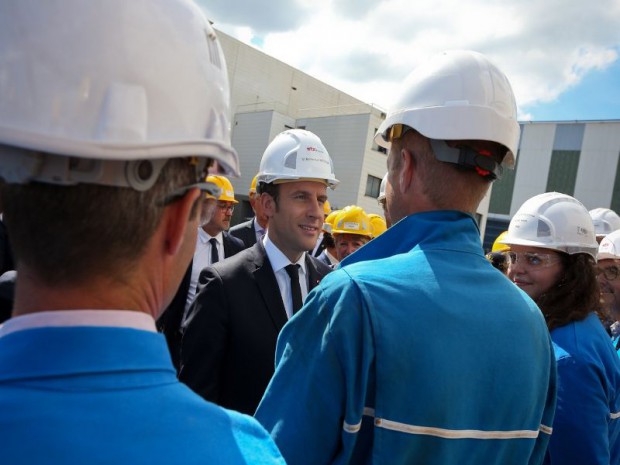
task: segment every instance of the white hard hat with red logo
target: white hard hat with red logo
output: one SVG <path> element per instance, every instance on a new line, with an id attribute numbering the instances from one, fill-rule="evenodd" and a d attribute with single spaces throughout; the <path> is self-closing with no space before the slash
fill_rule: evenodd
<path id="1" fill-rule="evenodd" d="M 291 129 L 278 134 L 268 146 L 261 159 L 257 181 L 265 183 L 275 183 L 307 179 L 321 181 L 333 189 L 339 182 L 335 177 L 333 164 L 329 154 L 318 136 L 309 131 L 300 129 Z"/>

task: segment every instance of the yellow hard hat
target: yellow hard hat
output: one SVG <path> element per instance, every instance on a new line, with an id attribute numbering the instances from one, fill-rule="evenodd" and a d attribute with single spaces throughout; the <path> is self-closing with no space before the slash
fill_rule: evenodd
<path id="1" fill-rule="evenodd" d="M 335 218 L 332 230 L 332 234 L 353 234 L 372 237 L 373 235 L 370 219 L 363 209 L 361 207 L 353 205 L 345 208 Z"/>
<path id="2" fill-rule="evenodd" d="M 206 181 L 216 184 L 221 190 L 221 194 L 217 200 L 231 202 L 237 205 L 238 201 L 235 200 L 233 187 L 231 183 L 227 178 L 223 176 L 213 175 L 209 175 L 206 179 Z M 207 198 L 214 198 L 209 195 L 207 193 Z"/>
<path id="3" fill-rule="evenodd" d="M 325 216 L 329 215 L 331 212 L 332 211 L 331 206 L 328 200 L 325 200 L 323 207 Z"/>
<path id="4" fill-rule="evenodd" d="M 334 221 L 337 216 L 342 210 L 335 210 L 328 214 L 328 215 L 325 219 L 323 225 L 323 231 L 330 233 L 331 233 L 334 225 Z"/>
<path id="5" fill-rule="evenodd" d="M 372 227 L 373 237 L 377 237 L 383 233 L 387 230 L 387 225 L 385 219 L 381 216 L 377 214 L 368 214 Z"/>
<path id="6" fill-rule="evenodd" d="M 506 244 L 501 243 L 504 239 L 508 233 L 508 231 L 504 231 L 497 237 L 492 246 L 492 250 L 491 251 L 492 253 L 497 252 L 502 252 L 510 250 L 510 246 Z"/>
<path id="7" fill-rule="evenodd" d="M 251 195 L 256 193 L 257 175 L 255 175 L 252 180 L 251 183 L 249 190 L 249 194 Z"/>

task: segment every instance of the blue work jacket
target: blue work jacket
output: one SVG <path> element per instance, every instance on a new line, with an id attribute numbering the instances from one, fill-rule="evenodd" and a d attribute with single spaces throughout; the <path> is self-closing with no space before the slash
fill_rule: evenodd
<path id="1" fill-rule="evenodd" d="M 26 329 L 0 336 L 0 462 L 13 465 L 26 464 L 115 464 L 185 464 L 271 464 L 284 465 L 284 461 L 266 431 L 251 417 L 226 410 L 205 401 L 177 380 L 164 337 L 157 333 L 127 328 L 75 326 Z"/>
<path id="2" fill-rule="evenodd" d="M 585 320 L 576 322 L 554 329 L 551 333 L 556 355 L 558 378 L 558 393 L 557 406 L 546 464 L 577 465 L 599 465 L 620 464 L 620 360 L 603 326 L 595 313 L 591 313 Z"/>
<path id="3" fill-rule="evenodd" d="M 272 435 L 289 465 L 354 464 L 540 464 L 547 448 L 555 404 L 555 363 L 550 337 L 543 316 L 533 301 L 500 273 L 484 257 L 476 224 L 472 216 L 457 211 L 439 211 L 410 215 L 343 261 L 342 268 L 331 273 L 311 292 L 302 310 L 282 329 L 277 345 L 276 372 L 255 415 Z"/>

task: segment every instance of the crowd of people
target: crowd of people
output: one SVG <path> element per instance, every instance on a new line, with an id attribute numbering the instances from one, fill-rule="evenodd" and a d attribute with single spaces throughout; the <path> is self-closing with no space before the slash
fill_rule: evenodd
<path id="1" fill-rule="evenodd" d="M 469 51 L 446 51 L 414 69 L 402 86 L 400 99 L 376 131 L 375 142 L 387 151 L 387 169 L 377 200 L 385 215 L 372 215 L 356 204 L 333 209 L 327 198 L 339 184 L 330 153 L 317 135 L 304 129 L 285 130 L 268 143 L 248 192 L 255 217 L 230 227 L 237 200 L 229 177 L 239 175 L 239 161 L 230 139 L 230 113 L 226 64 L 215 32 L 198 7 L 188 0 L 108 0 L 41 2 L 24 0 L 0 4 L 0 239 L 0 300 L 6 321 L 0 327 L 0 449 L 6 463 L 301 464 L 620 464 L 620 217 L 607 208 L 588 211 L 578 199 L 557 192 L 543 193 L 525 201 L 485 257 L 474 213 L 493 182 L 515 165 L 520 134 L 514 95 L 506 75 L 484 55 Z"/>

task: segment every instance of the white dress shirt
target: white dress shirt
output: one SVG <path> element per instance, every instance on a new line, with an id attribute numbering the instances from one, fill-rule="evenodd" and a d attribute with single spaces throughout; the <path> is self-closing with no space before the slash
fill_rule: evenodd
<path id="1" fill-rule="evenodd" d="M 272 267 L 278 284 L 287 315 L 290 320 L 293 314 L 293 305 L 290 279 L 285 269 L 286 266 L 292 263 L 277 247 L 269 238 L 268 230 L 263 239 L 263 244 Z M 302 294 L 302 302 L 305 301 L 308 291 L 308 277 L 305 260 L 305 251 L 296 263 L 300 265 L 299 270 L 301 294 Z"/>
<path id="2" fill-rule="evenodd" d="M 256 238 L 257 242 L 262 240 L 263 237 L 266 233 L 266 227 L 264 230 L 262 227 L 258 222 L 255 216 L 253 220 L 253 225 Z"/>
<path id="3" fill-rule="evenodd" d="M 193 301 L 196 293 L 199 275 L 204 268 L 211 265 L 211 251 L 212 245 L 209 241 L 213 238 L 201 228 L 199 228 L 195 251 L 193 258 L 192 269 L 189 289 L 188 294 L 186 299 L 185 310 L 187 310 Z M 219 260 L 224 260 L 223 233 L 221 232 L 214 237 L 217 241 L 217 248 Z"/>
<path id="4" fill-rule="evenodd" d="M 57 311 L 44 311 L 13 317 L 0 326 L 0 337 L 18 331 L 43 327 L 62 327 L 85 326 L 114 327 L 121 327 L 156 332 L 155 322 L 151 315 L 142 312 L 122 310 L 61 310 Z"/>

